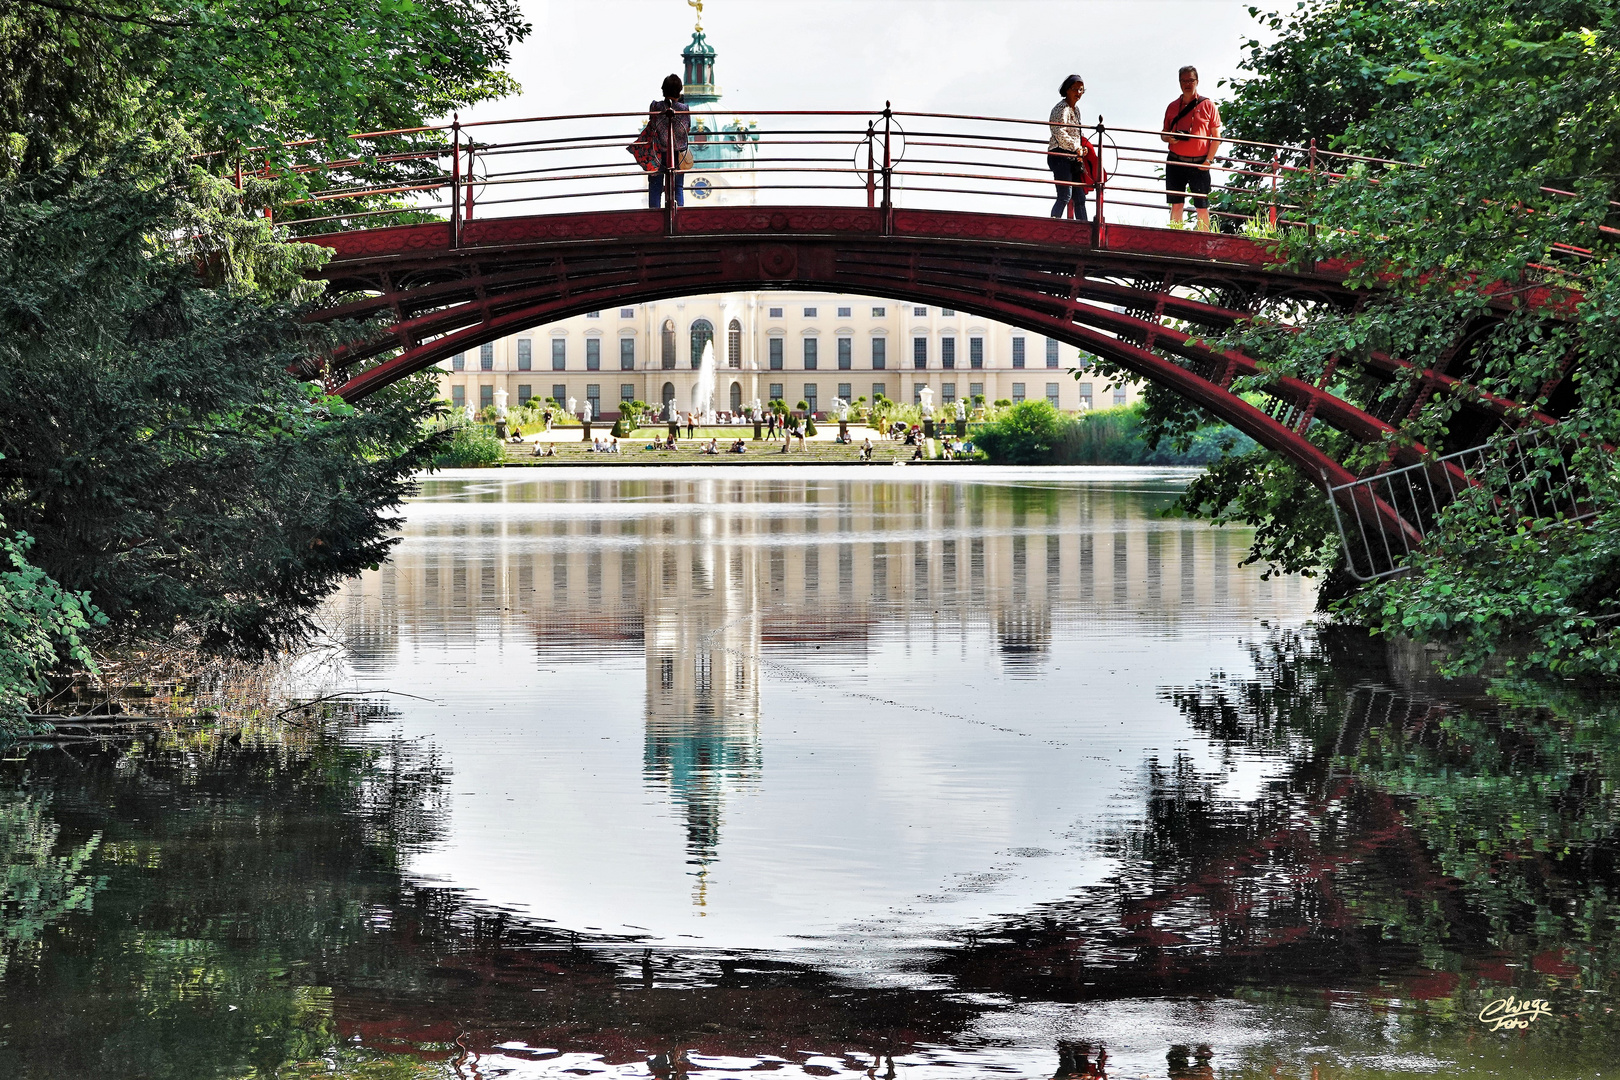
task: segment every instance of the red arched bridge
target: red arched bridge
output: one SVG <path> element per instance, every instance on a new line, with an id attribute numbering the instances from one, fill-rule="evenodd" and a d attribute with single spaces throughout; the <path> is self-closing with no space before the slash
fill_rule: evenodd
<path id="1" fill-rule="evenodd" d="M 1401 505 L 1401 491 L 1378 492 L 1307 436 L 1312 424 L 1325 424 L 1360 444 L 1389 442 L 1387 469 L 1415 465 L 1424 484 L 1470 482 L 1457 463 L 1434 464 L 1428 448 L 1391 439 L 1396 425 L 1429 397 L 1458 385 L 1456 371 L 1420 370 L 1399 357 L 1376 353 L 1315 383 L 1275 376 L 1258 392 L 1234 393 L 1234 381 L 1261 371 L 1243 349 L 1217 349 L 1207 340 L 1300 303 L 1353 309 L 1367 294 L 1345 288 L 1345 266 L 1285 266 L 1260 238 L 1148 226 L 1165 215 L 1160 132 L 1097 126 L 1084 132 L 1101 150 L 1102 173 L 1087 186 L 1090 221 L 1047 217 L 1054 184 L 1046 167 L 1047 122 L 886 110 L 879 112 L 771 112 L 747 122 L 694 113 L 691 169 L 665 147 L 664 188 L 687 185 L 689 205 L 647 210 L 647 175 L 626 150 L 647 118 L 642 112 L 552 117 L 356 135 L 355 154 L 283 167 L 330 184 L 282 210 L 296 234 L 333 252 L 322 270 L 331 300 L 312 319 L 384 322 L 384 332 L 341 348 L 319 375 L 351 401 L 478 345 L 534 326 L 614 306 L 696 294 L 775 288 L 866 295 L 952 308 L 1022 327 L 1086 350 L 1189 400 L 1292 462 L 1355 514 L 1361 530 L 1408 548 L 1437 508 Z M 1245 233 L 1316 226 L 1307 193 L 1339 178 L 1351 155 L 1227 140 L 1215 164 L 1216 218 L 1244 219 Z M 1465 418 L 1452 426 L 1460 447 L 1476 444 L 1504 423 L 1515 403 L 1469 393 Z M 1332 391 L 1349 377 L 1360 382 L 1363 405 Z M 1368 382 L 1407 387 L 1401 394 L 1366 392 Z"/>

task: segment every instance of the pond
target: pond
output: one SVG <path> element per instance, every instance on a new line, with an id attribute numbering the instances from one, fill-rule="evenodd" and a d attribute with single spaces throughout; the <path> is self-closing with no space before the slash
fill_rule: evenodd
<path id="1" fill-rule="evenodd" d="M 287 722 L 230 734 L 173 734 L 100 750 L 7 749 L 0 777 L 0 1064 L 23 1077 L 781 1076 L 1590 1077 L 1620 1066 L 1614 1007 L 1618 713 L 1604 696 L 1542 686 L 1453 687 L 1394 668 L 1361 637 L 1313 626 L 1314 584 L 1240 566 L 1249 536 L 1163 515 L 1187 474 L 1129 469 L 711 468 L 439 473 L 406 509 L 396 558 L 348 586 L 326 609 L 335 662 L 310 689 L 358 688 L 365 703 L 327 725 Z"/>

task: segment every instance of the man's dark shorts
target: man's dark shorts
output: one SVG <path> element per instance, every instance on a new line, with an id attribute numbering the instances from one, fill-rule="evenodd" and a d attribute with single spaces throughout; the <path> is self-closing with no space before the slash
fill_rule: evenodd
<path id="1" fill-rule="evenodd" d="M 1167 200 L 1170 205 L 1182 205 L 1185 200 L 1185 192 L 1192 192 L 1194 208 L 1202 209 L 1208 207 L 1208 195 L 1211 189 L 1211 170 L 1207 167 L 1201 167 L 1171 155 L 1166 161 L 1166 174 Z"/>

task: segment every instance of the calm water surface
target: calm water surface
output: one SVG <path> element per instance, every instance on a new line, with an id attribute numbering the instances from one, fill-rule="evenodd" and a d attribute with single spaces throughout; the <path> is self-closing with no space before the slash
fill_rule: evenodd
<path id="1" fill-rule="evenodd" d="M 1145 470 L 704 469 L 439 474 L 409 507 L 395 560 L 351 585 L 329 606 L 342 686 L 368 691 L 361 714 L 339 722 L 164 739 L 104 752 L 10 751 L 0 773 L 0 845 L 13 867 L 0 895 L 0 1061 L 19 1076 L 314 1076 L 810 1075 L 979 1076 L 1595 1076 L 1620 1066 L 1613 1007 L 1617 718 L 1605 700 L 1518 686 L 1489 700 L 1401 677 L 1355 641 L 1312 630 L 1313 584 L 1238 567 L 1248 536 L 1159 515 L 1185 479 Z M 1490 1030 L 1479 1010 L 1509 994 L 1547 1004 L 1523 1029 Z"/>

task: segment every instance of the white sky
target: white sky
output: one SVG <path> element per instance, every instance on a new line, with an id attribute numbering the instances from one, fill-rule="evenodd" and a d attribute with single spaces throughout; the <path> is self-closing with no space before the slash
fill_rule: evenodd
<path id="1" fill-rule="evenodd" d="M 1199 66 L 1202 92 L 1219 100 L 1226 95 L 1218 81 L 1235 73 L 1243 42 L 1261 29 L 1241 0 L 705 0 L 704 26 L 717 57 L 723 108 L 747 110 L 798 108 L 879 108 L 889 99 L 897 109 L 1045 118 L 1065 74 L 1080 73 L 1087 82 L 1081 117 L 1089 126 L 1100 112 L 1111 126 L 1156 128 L 1165 106 L 1177 94 L 1176 71 L 1184 63 Z M 663 76 L 680 70 L 679 52 L 690 39 L 695 13 L 683 0 L 527 0 L 523 7 L 535 31 L 516 51 L 511 73 L 523 84 L 523 95 L 478 107 L 463 120 L 639 109 L 656 96 Z"/>

